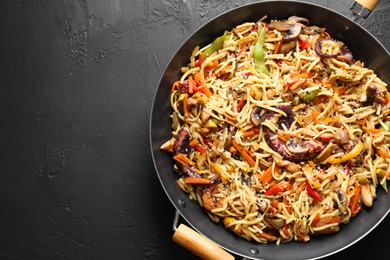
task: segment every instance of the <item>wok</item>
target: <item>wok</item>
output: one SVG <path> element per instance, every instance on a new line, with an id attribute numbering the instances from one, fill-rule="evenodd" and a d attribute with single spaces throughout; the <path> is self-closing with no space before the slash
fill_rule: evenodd
<path id="1" fill-rule="evenodd" d="M 195 202 L 190 200 L 186 194 L 180 190 L 176 183 L 178 175 L 172 171 L 173 163 L 171 154 L 160 150 L 160 146 L 171 137 L 171 120 L 169 116 L 172 112 L 170 107 L 169 96 L 172 83 L 180 77 L 180 67 L 185 66 L 194 47 L 198 45 L 203 46 L 207 44 L 227 30 L 246 21 L 256 21 L 266 14 L 269 19 L 285 19 L 292 15 L 302 16 L 308 18 L 312 24 L 327 28 L 328 32 L 335 38 L 344 41 L 357 59 L 363 60 L 366 66 L 373 69 L 385 82 L 390 82 L 390 55 L 384 47 L 366 30 L 348 18 L 334 11 L 318 5 L 299 1 L 262 1 L 262 2 L 245 5 L 224 13 L 204 25 L 185 41 L 175 54 L 167 66 L 161 78 L 155 94 L 150 121 L 150 143 L 155 169 L 162 186 L 173 205 L 184 219 L 198 232 L 228 251 L 241 256 L 256 259 L 313 259 L 328 256 L 346 248 L 364 237 L 384 219 L 390 210 L 390 196 L 378 187 L 378 196 L 372 208 L 362 210 L 358 216 L 352 219 L 348 225 L 342 225 L 339 233 L 323 236 L 313 237 L 309 243 L 292 242 L 278 246 L 274 244 L 258 244 L 254 242 L 250 242 L 225 229 L 221 224 L 217 225 L 211 221 L 203 209 Z"/>

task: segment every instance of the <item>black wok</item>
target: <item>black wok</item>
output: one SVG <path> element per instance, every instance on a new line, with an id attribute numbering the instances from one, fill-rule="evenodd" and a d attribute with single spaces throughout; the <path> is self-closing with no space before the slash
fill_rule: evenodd
<path id="1" fill-rule="evenodd" d="M 172 203 L 186 221 L 196 230 L 225 249 L 236 254 L 250 258 L 267 259 L 310 259 L 324 257 L 340 251 L 353 244 L 365 236 L 383 220 L 390 210 L 390 196 L 378 187 L 378 196 L 371 209 L 365 209 L 347 225 L 342 225 L 340 231 L 336 234 L 316 237 L 306 244 L 295 242 L 280 245 L 270 244 L 259 244 L 240 238 L 220 225 L 213 223 L 202 208 L 195 202 L 191 201 L 185 193 L 180 190 L 175 181 L 179 176 L 172 171 L 173 164 L 171 154 L 160 150 L 160 146 L 171 137 L 171 128 L 169 96 L 172 83 L 180 77 L 180 68 L 188 63 L 188 59 L 193 49 L 197 45 L 204 46 L 223 33 L 224 29 L 229 30 L 233 27 L 246 21 L 256 21 L 264 15 L 271 19 L 285 19 L 292 15 L 296 15 L 308 18 L 312 24 L 327 28 L 327 30 L 332 36 L 345 42 L 357 59 L 363 60 L 366 66 L 373 69 L 385 82 L 390 82 L 390 55 L 382 45 L 366 30 L 348 18 L 334 11 L 317 5 L 304 2 L 288 1 L 262 1 L 262 2 L 246 5 L 222 14 L 202 27 L 186 40 L 173 57 L 162 76 L 154 98 L 150 122 L 150 135 L 151 149 L 156 171 L 162 186 Z"/>

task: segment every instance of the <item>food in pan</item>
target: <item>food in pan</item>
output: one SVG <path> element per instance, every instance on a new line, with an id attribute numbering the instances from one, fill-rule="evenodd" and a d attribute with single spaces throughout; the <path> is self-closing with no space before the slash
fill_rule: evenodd
<path id="1" fill-rule="evenodd" d="M 390 178 L 390 94 L 385 83 L 370 69 L 365 67 L 363 62 L 355 59 L 347 45 L 329 35 L 325 28 L 311 25 L 306 18 L 292 16 L 285 20 L 271 20 L 267 22 L 265 17 L 256 22 L 246 22 L 224 33 L 207 46 L 194 48 L 188 66 L 181 68 L 182 77 L 172 84 L 170 99 L 172 110 L 172 138 L 162 145 L 161 149 L 173 152 L 174 170 L 179 174 L 178 185 L 203 207 L 212 220 L 223 225 L 241 237 L 262 243 L 273 242 L 280 243 L 294 241 L 308 242 L 313 235 L 339 232 L 341 224 L 346 224 L 365 207 L 375 206 L 376 190 L 381 187 L 387 192 L 387 182 Z"/>

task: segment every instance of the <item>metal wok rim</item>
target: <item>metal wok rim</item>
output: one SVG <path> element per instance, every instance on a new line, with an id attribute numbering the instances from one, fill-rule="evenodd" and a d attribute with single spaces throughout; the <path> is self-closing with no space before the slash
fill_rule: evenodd
<path id="1" fill-rule="evenodd" d="M 160 79 L 153 99 L 153 103 L 150 115 L 150 122 L 149 129 L 151 153 L 155 169 L 160 182 L 164 190 L 172 204 L 180 214 L 196 231 L 212 240 L 225 249 L 237 255 L 254 259 L 262 259 L 267 255 L 263 254 L 262 250 L 269 250 L 274 251 L 276 246 L 273 244 L 257 244 L 247 241 L 242 238 L 233 239 L 234 233 L 224 230 L 227 233 L 221 238 L 209 232 L 214 231 L 223 234 L 218 230 L 222 227 L 213 227 L 208 217 L 203 211 L 205 218 L 210 224 L 202 223 L 198 220 L 193 220 L 192 209 L 198 215 L 202 215 L 198 212 L 203 209 L 196 203 L 192 203 L 187 199 L 188 195 L 179 190 L 180 194 L 171 186 L 178 185 L 174 182 L 166 184 L 167 176 L 163 176 L 161 172 L 160 157 L 163 152 L 158 150 L 161 143 L 156 142 L 154 134 L 160 131 L 154 124 L 156 117 L 156 113 L 160 112 L 161 108 L 157 106 L 158 100 L 158 93 L 163 88 L 162 85 L 169 67 L 171 67 L 177 56 L 189 42 L 217 20 L 226 18 L 233 13 L 259 6 L 287 4 L 292 6 L 295 5 L 304 7 L 313 8 L 324 14 L 335 16 L 352 24 L 360 33 L 370 37 L 370 40 L 374 42 L 376 48 L 378 48 L 387 55 L 387 60 L 390 55 L 383 45 L 364 28 L 350 20 L 349 18 L 329 8 L 315 4 L 301 1 L 285 1 L 276 0 L 274 1 L 263 1 L 242 5 L 227 11 L 213 18 L 193 32 L 181 45 L 176 51 L 168 63 Z M 354 244 L 363 238 L 368 234 L 386 217 L 390 210 L 389 206 L 378 217 L 379 213 L 375 214 L 375 203 L 378 203 L 378 198 L 374 203 L 374 209 L 361 212 L 358 216 L 352 219 L 348 225 L 342 225 L 339 233 L 337 234 L 314 238 L 307 245 L 299 242 L 292 242 L 280 245 L 276 252 L 283 252 L 288 254 L 289 250 L 300 251 L 301 257 L 296 259 L 306 258 L 307 259 L 317 259 L 329 256 L 345 249 Z M 363 222 L 362 218 L 372 217 L 371 215 L 376 216 L 376 222 L 363 228 L 358 227 L 350 228 L 352 225 Z M 325 243 L 331 241 L 328 237 L 334 237 L 336 246 L 331 246 L 332 250 L 319 250 L 319 247 L 313 249 L 313 244 L 318 246 L 323 242 Z M 244 242 L 250 248 L 244 252 L 236 248 Z M 386 204 L 385 195 L 383 191 L 378 196 L 381 202 Z M 352 239 L 348 236 L 351 232 L 360 234 Z M 170 168 L 171 175 L 175 175 L 172 170 L 172 163 L 164 167 Z M 249 249 L 256 249 L 259 253 L 252 254 Z M 222 238 L 228 238 L 234 242 L 230 244 Z M 276 259 L 284 259 L 285 256 L 278 255 Z M 259 18 L 264 14 L 259 13 Z M 168 128 L 168 134 L 172 130 Z M 167 94 L 166 99 L 169 99 Z M 168 159 L 163 162 L 166 163 Z"/>

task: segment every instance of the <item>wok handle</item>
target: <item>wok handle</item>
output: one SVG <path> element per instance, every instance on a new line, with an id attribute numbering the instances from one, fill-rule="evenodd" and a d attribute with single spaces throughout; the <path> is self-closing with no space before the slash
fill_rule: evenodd
<path id="1" fill-rule="evenodd" d="M 354 0 L 363 6 L 371 11 L 373 10 L 379 1 L 380 0 Z"/>
<path id="2" fill-rule="evenodd" d="M 224 259 L 228 260 L 230 259 L 234 259 L 234 256 L 233 256 L 218 246 L 217 244 L 203 236 L 198 233 L 184 224 L 180 224 L 172 238 L 175 242 L 193 253 L 203 259 L 215 260 Z"/>
<path id="3" fill-rule="evenodd" d="M 357 19 L 361 17 L 366 19 L 373 10 L 377 4 L 378 4 L 379 0 L 355 0 L 354 4 L 351 7 L 351 9 L 356 18 Z"/>

